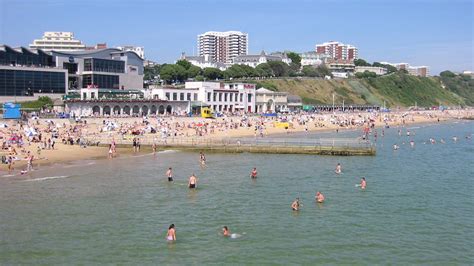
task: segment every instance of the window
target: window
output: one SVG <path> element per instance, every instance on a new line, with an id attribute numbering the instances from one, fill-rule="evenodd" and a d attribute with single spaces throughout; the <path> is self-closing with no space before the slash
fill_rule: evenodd
<path id="1" fill-rule="evenodd" d="M 198 99 L 198 94 L 196 93 L 194 93 L 194 101 L 197 101 Z"/>
<path id="2" fill-rule="evenodd" d="M 240 102 L 243 102 L 243 93 L 240 93 Z"/>
<path id="3" fill-rule="evenodd" d="M 207 93 L 207 101 L 211 101 L 211 92 L 209 92 Z M 214 100 L 216 100 L 214 99 Z M 215 97 L 214 97 L 215 98 Z"/>
<path id="4" fill-rule="evenodd" d="M 222 100 L 222 93 L 219 93 L 219 102 L 223 101 Z"/>
<path id="5" fill-rule="evenodd" d="M 215 102 L 216 101 L 217 93 L 214 92 L 213 95 L 213 101 Z"/>
<path id="6" fill-rule="evenodd" d="M 233 100 L 233 93 L 230 93 L 229 98 L 230 98 L 229 101 L 232 102 Z"/>
<path id="7" fill-rule="evenodd" d="M 87 75 L 83 75 L 83 88 L 87 88 L 88 85 L 95 85 L 100 88 L 115 89 L 119 89 L 119 76 L 115 75 L 110 75 L 90 74 L 85 74 Z"/>
<path id="8" fill-rule="evenodd" d="M 165 93 L 166 100 L 170 100 L 171 98 L 170 97 L 170 93 L 168 92 Z"/>
<path id="9" fill-rule="evenodd" d="M 180 101 L 184 101 L 185 97 L 184 99 L 184 93 L 180 93 Z"/>
<path id="10" fill-rule="evenodd" d="M 190 101 L 191 101 L 191 93 L 187 93 L 187 100 Z"/>
<path id="11" fill-rule="evenodd" d="M 66 90 L 66 74 L 63 72 L 35 71 L 11 70 L 2 69 L 0 72 L 0 96 L 31 96 L 38 92 L 49 93 L 60 93 L 64 94 Z"/>
<path id="12" fill-rule="evenodd" d="M 91 99 L 95 99 L 95 92 L 91 92 Z"/>
<path id="13" fill-rule="evenodd" d="M 250 103 L 252 100 L 252 94 L 248 94 L 248 102 Z"/>
<path id="14" fill-rule="evenodd" d="M 227 97 L 228 99 L 227 95 L 228 97 L 228 93 L 224 93 L 224 101 L 227 102 Z"/>
<path id="15" fill-rule="evenodd" d="M 177 93 L 173 93 L 173 100 L 176 101 L 177 99 Z"/>

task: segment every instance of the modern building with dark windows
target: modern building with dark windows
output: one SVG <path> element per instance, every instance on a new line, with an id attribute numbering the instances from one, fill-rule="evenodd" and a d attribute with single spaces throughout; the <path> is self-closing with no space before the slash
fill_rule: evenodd
<path id="1" fill-rule="evenodd" d="M 36 94 L 56 94 L 61 95 L 67 93 L 67 70 L 56 68 L 52 56 L 40 50 L 31 50 L 24 48 L 11 48 L 7 46 L 0 46 L 0 97 L 11 96 L 15 97 L 20 96 L 33 96 Z"/>
<path id="2" fill-rule="evenodd" d="M 54 51 L 45 52 L 41 50 L 29 49 L 23 47 L 15 48 L 0 44 L 0 97 L 5 96 L 13 97 L 22 96 L 39 96 L 37 94 L 47 94 L 60 95 L 67 94 L 69 90 L 77 90 L 83 88 L 95 88 L 124 90 L 131 89 L 142 89 L 144 71 L 142 58 L 133 51 L 124 51 L 114 48 L 80 51 L 70 51 L 66 52 Z"/>

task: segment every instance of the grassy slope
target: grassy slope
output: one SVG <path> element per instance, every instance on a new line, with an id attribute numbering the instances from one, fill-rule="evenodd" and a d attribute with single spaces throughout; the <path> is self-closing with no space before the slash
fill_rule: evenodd
<path id="1" fill-rule="evenodd" d="M 411 76 L 403 74 L 394 74 L 386 76 L 361 80 L 356 79 L 338 80 L 303 80 L 293 79 L 267 80 L 263 85 L 277 91 L 286 91 L 301 96 L 304 103 L 317 104 L 332 104 L 332 95 L 334 92 L 336 103 L 341 104 L 343 99 L 347 104 L 371 104 L 382 105 L 385 99 L 387 106 L 414 106 L 416 101 L 418 106 L 455 105 L 474 105 L 474 89 L 472 80 L 463 83 L 458 79 L 454 85 L 447 81 L 443 82 L 447 89 L 443 88 L 439 78 L 424 78 Z"/>

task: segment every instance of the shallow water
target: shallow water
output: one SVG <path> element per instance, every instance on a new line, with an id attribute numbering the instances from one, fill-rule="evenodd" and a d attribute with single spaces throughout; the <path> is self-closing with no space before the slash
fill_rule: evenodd
<path id="1" fill-rule="evenodd" d="M 408 145 L 409 137 L 397 135 L 398 128 L 385 129 L 385 137 L 378 136 L 376 157 L 342 157 L 298 155 L 228 154 L 207 154 L 207 168 L 201 169 L 197 153 L 171 152 L 101 161 L 96 163 L 84 162 L 37 170 L 30 176 L 4 177 L 0 179 L 0 264 L 105 264 L 206 264 L 213 263 L 260 264 L 474 264 L 474 209 L 473 204 L 474 142 L 463 137 L 474 132 L 474 123 L 462 122 L 438 125 L 409 126 L 416 144 L 414 149 Z M 166 230 L 171 222 L 176 225 L 178 241 L 172 244 L 165 241 Z M 188 176 L 194 172 L 199 178 L 198 190 L 192 192 L 186 186 Z M 234 239 L 226 238 L 219 235 L 223 224 L 242 237 Z M 300 212 L 291 212 L 290 205 L 295 198 L 300 197 L 303 205 Z M 168 183 L 164 173 L 170 165 L 175 171 L 175 182 Z M 319 189 L 326 197 L 325 204 L 315 204 L 314 197 Z M 362 175 L 366 177 L 368 186 L 365 192 L 356 187 Z M 260 173 L 255 181 L 250 180 L 249 172 L 255 165 Z M 333 170 L 338 161 L 343 165 L 343 173 L 337 176 Z M 339 132 L 337 137 L 353 137 L 360 132 Z M 422 144 L 431 137 L 436 138 L 438 145 Z M 332 133 L 317 133 L 311 137 L 328 137 Z M 392 151 L 394 142 L 401 146 L 400 150 Z M 455 143 L 450 138 L 456 134 L 460 139 Z M 439 144 L 440 138 L 445 138 L 446 144 Z"/>

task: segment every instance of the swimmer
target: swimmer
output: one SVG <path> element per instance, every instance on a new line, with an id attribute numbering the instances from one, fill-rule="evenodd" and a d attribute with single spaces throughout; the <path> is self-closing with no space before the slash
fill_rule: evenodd
<path id="1" fill-rule="evenodd" d="M 362 177 L 360 184 L 361 189 L 365 189 L 366 187 L 366 182 L 365 177 Z"/>
<path id="2" fill-rule="evenodd" d="M 292 210 L 294 211 L 298 211 L 300 206 L 299 198 L 296 198 L 296 199 L 291 205 Z"/>
<path id="3" fill-rule="evenodd" d="M 222 229 L 223 232 L 223 236 L 228 237 L 231 235 L 229 230 L 227 226 L 224 226 Z"/>
<path id="4" fill-rule="evenodd" d="M 399 148 L 400 147 L 396 144 L 393 145 L 393 150 L 398 150 Z"/>
<path id="5" fill-rule="evenodd" d="M 206 160 L 205 156 L 203 152 L 200 152 L 200 161 L 202 165 L 205 165 L 206 161 Z"/>
<path id="6" fill-rule="evenodd" d="M 429 140 L 431 144 L 435 144 L 437 142 L 432 138 L 429 139 Z"/>
<path id="7" fill-rule="evenodd" d="M 323 203 L 325 199 L 324 195 L 318 191 L 316 194 L 315 198 L 318 203 Z"/>
<path id="8" fill-rule="evenodd" d="M 445 142 L 444 138 L 441 138 L 440 141 L 440 143 L 445 144 Z"/>
<path id="9" fill-rule="evenodd" d="M 453 138 L 452 138 L 454 142 L 457 142 L 457 136 L 453 136 Z"/>
<path id="10" fill-rule="evenodd" d="M 410 142 L 410 146 L 413 148 L 415 145 L 414 141 L 412 139 Z"/>
<path id="11" fill-rule="evenodd" d="M 197 178 L 194 173 L 189 177 L 188 187 L 191 189 L 195 189 L 197 186 Z"/>
<path id="12" fill-rule="evenodd" d="M 169 182 L 172 182 L 173 181 L 173 177 L 171 176 L 173 176 L 172 169 L 170 166 L 166 173 L 166 175 L 168 179 Z"/>
<path id="13" fill-rule="evenodd" d="M 342 167 L 340 163 L 338 163 L 336 167 L 335 172 L 336 174 L 340 174 L 342 171 Z"/>
<path id="14" fill-rule="evenodd" d="M 165 238 L 169 241 L 176 241 L 176 237 L 175 226 L 174 224 L 171 224 L 169 227 L 167 234 L 167 238 Z"/>
<path id="15" fill-rule="evenodd" d="M 252 179 L 256 179 L 257 177 L 257 171 L 255 167 L 254 167 L 250 174 L 250 176 Z"/>

